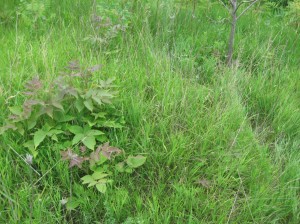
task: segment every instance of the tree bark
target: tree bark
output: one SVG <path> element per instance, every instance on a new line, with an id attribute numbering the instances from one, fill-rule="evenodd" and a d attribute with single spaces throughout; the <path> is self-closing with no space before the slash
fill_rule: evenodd
<path id="1" fill-rule="evenodd" d="M 228 50 L 226 58 L 226 62 L 228 66 L 231 66 L 232 64 L 232 60 L 234 49 L 234 45 L 235 35 L 237 20 L 237 0 L 230 0 L 232 6 L 231 9 L 231 18 L 232 16 L 231 23 L 231 28 L 230 35 L 228 43 Z"/>

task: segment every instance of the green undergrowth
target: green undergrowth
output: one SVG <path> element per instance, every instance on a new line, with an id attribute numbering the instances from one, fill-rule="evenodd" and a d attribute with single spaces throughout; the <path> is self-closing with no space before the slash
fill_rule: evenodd
<path id="1" fill-rule="evenodd" d="M 106 193 L 102 194 L 95 188 L 87 188 L 80 179 L 87 174 L 86 170 L 78 168 L 69 169 L 67 163 L 62 161 L 60 151 L 55 148 L 55 141 L 47 141 L 41 144 L 31 166 L 25 163 L 26 154 L 32 154 L 23 144 L 25 138 L 9 130 L 0 138 L 0 221 L 6 223 L 204 223 L 298 223 L 300 218 L 299 189 L 300 158 L 299 63 L 300 54 L 299 41 L 299 29 L 285 9 L 271 10 L 263 3 L 249 11 L 238 23 L 234 68 L 227 68 L 224 64 L 229 28 L 226 11 L 215 1 L 196 1 L 196 7 L 191 3 L 171 1 L 79 1 L 75 3 L 68 1 L 50 1 L 40 5 L 45 10 L 26 8 L 26 3 L 40 1 L 23 1 L 21 9 L 19 1 L 9 1 L 0 12 L 0 47 L 3 51 L 0 60 L 0 125 L 4 124 L 10 107 L 19 106 L 24 102 L 24 84 L 37 76 L 47 86 L 59 77 L 70 61 L 78 60 L 80 64 L 88 66 L 101 64 L 101 69 L 92 73 L 91 86 L 99 85 L 99 81 L 116 77 L 114 82 L 119 92 L 113 107 L 124 117 L 123 129 L 113 128 L 105 129 L 106 141 L 124 152 L 122 159 L 140 154 L 147 158 L 146 162 L 132 173 L 114 172 L 114 183 L 107 186 Z M 105 26 L 107 18 L 111 18 L 105 29 L 99 31 L 97 27 Z M 82 82 L 76 82 L 77 87 L 82 87 Z M 99 16 L 106 18 L 99 22 Z M 17 8 L 21 13 L 15 15 Z"/>

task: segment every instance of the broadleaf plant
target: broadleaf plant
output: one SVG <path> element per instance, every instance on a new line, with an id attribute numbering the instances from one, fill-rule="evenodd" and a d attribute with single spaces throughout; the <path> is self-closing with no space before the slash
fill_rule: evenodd
<path id="1" fill-rule="evenodd" d="M 125 158 L 122 150 L 118 148 L 109 145 L 108 133 L 110 129 L 122 128 L 124 124 L 124 119 L 114 105 L 113 101 L 117 95 L 116 87 L 113 83 L 114 79 L 103 80 L 99 80 L 96 84 L 91 82 L 92 74 L 101 68 L 101 64 L 86 68 L 83 68 L 78 61 L 71 61 L 66 68 L 66 72 L 47 85 L 37 76 L 25 83 L 25 90 L 23 91 L 24 101 L 22 105 L 13 105 L 8 107 L 10 114 L 6 120 L 4 125 L 0 128 L 0 136 L 7 132 L 16 132 L 20 134 L 24 140 L 23 146 L 27 148 L 32 156 L 37 157 L 43 147 L 49 143 L 57 147 L 60 152 L 62 159 L 69 161 L 69 168 L 77 167 L 82 169 L 86 172 L 86 176 L 82 177 L 83 184 L 88 184 L 88 188 L 94 186 L 100 193 L 105 193 L 107 189 L 107 184 L 113 183 L 113 170 L 123 172 L 114 158 L 123 154 L 124 161 L 120 163 L 126 164 L 124 171 L 130 173 L 145 162 L 146 158 L 141 156 L 131 157 Z"/>

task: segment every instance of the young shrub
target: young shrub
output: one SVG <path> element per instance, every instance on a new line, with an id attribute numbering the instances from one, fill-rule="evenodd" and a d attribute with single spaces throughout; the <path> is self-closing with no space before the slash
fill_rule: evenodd
<path id="1" fill-rule="evenodd" d="M 61 152 L 62 160 L 68 160 L 70 163 L 69 168 L 76 167 L 81 168 L 86 165 L 93 174 L 82 177 L 83 184 L 88 184 L 89 187 L 95 186 L 98 191 L 105 193 L 107 184 L 112 182 L 111 176 L 113 169 L 123 172 L 132 173 L 134 169 L 140 166 L 145 162 L 146 158 L 142 156 L 130 156 L 121 163 L 116 163 L 114 158 L 122 153 L 122 150 L 109 145 L 107 134 L 110 128 L 121 128 L 124 124 L 124 119 L 113 105 L 113 100 L 117 95 L 116 87 L 113 83 L 113 79 L 104 80 L 100 80 L 96 86 L 91 83 L 92 73 L 100 69 L 100 65 L 87 68 L 82 68 L 77 61 L 69 62 L 68 68 L 68 72 L 58 78 L 46 88 L 45 84 L 37 77 L 27 82 L 23 94 L 25 98 L 23 105 L 9 107 L 11 114 L 6 120 L 6 124 L 0 128 L 0 135 L 9 131 L 18 132 L 25 140 L 24 147 L 26 147 L 34 157 L 38 156 L 40 146 L 49 141 L 57 144 L 57 148 L 64 149 Z M 75 84 L 79 82 L 80 88 Z"/>

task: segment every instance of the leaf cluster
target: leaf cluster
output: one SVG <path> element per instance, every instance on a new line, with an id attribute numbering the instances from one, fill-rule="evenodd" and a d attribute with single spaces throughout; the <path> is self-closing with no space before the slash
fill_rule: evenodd
<path id="1" fill-rule="evenodd" d="M 66 68 L 66 72 L 50 83 L 45 83 L 37 76 L 25 83 L 23 93 L 24 101 L 22 105 L 9 106 L 10 114 L 6 119 L 5 124 L 0 129 L 0 135 L 9 132 L 18 133 L 24 140 L 24 147 L 28 148 L 32 156 L 36 158 L 43 145 L 49 142 L 58 145 L 61 150 L 62 159 L 70 161 L 70 168 L 76 166 L 81 168 L 84 161 L 89 162 L 89 169 L 95 172 L 99 168 L 103 169 L 104 176 L 100 178 L 98 174 L 93 174 L 92 176 L 96 182 L 90 183 L 90 187 L 95 185 L 100 192 L 104 193 L 106 189 L 106 182 L 103 178 L 109 175 L 108 172 L 112 165 L 116 155 L 120 155 L 122 151 L 115 147 L 109 146 L 107 134 L 111 128 L 122 128 L 124 124 L 124 119 L 120 112 L 113 106 L 113 101 L 117 95 L 116 87 L 113 83 L 114 79 L 103 80 L 99 80 L 96 85 L 92 84 L 92 74 L 101 68 L 101 65 L 84 68 L 80 65 L 78 61 L 71 61 Z M 138 167 L 141 163 L 136 164 L 128 157 L 128 166 L 132 168 Z M 103 167 L 102 165 L 111 161 Z"/>

